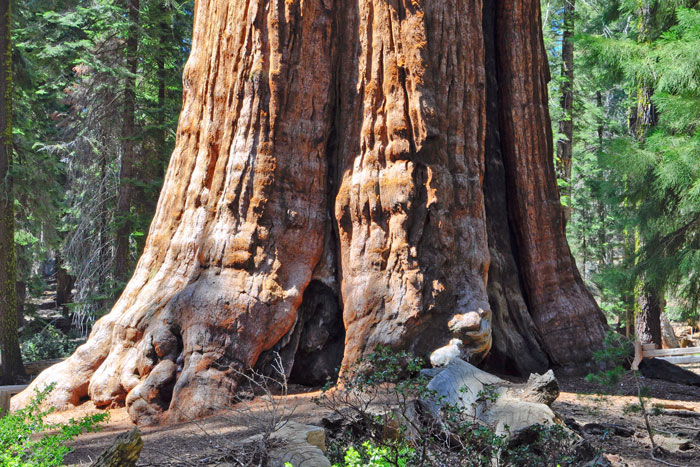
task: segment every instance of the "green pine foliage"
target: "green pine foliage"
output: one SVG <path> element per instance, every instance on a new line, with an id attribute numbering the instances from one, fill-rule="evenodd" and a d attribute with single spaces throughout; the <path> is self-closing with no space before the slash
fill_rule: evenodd
<path id="1" fill-rule="evenodd" d="M 123 89 L 127 72 L 124 44 L 130 25 L 124 2 L 113 0 L 35 0 L 28 2 L 16 2 L 13 27 L 14 99 L 14 168 L 17 226 L 15 240 L 18 253 L 18 280 L 31 283 L 37 282 L 42 263 L 56 259 L 76 278 L 76 305 L 70 308 L 86 334 L 93 320 L 109 308 L 124 284 L 115 280 L 113 263 L 116 231 L 125 219 L 115 214 L 122 154 Z M 152 217 L 175 138 L 175 130 L 182 100 L 182 69 L 189 53 L 193 13 L 193 1 L 142 0 L 138 17 L 138 47 L 139 65 L 136 80 L 135 118 L 137 131 L 134 137 L 140 159 L 136 178 L 130 181 L 136 188 L 139 204 L 130 212 L 132 264 L 138 258 Z"/>
<path id="2" fill-rule="evenodd" d="M 632 318 L 636 283 L 643 278 L 645 284 L 665 293 L 676 304 L 677 316 L 696 321 L 700 290 L 698 242 L 700 223 L 700 72 L 700 12 L 693 1 L 610 1 L 577 2 L 575 84 L 573 194 L 569 202 L 574 211 L 567 232 L 575 257 L 584 277 L 611 321 L 623 325 Z M 640 90 L 649 90 L 653 125 L 640 127 L 633 122 L 640 103 Z M 549 27 L 550 59 L 556 67 L 558 27 Z M 558 83 L 554 79 L 550 86 L 550 106 L 555 119 L 557 114 Z M 561 14 L 555 3 L 549 17 Z"/>

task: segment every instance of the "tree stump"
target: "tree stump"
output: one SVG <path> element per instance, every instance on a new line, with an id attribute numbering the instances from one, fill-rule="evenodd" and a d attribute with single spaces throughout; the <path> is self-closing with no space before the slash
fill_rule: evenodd
<path id="1" fill-rule="evenodd" d="M 113 442 L 91 465 L 91 467 L 135 467 L 143 446 L 143 442 L 138 427 L 134 427 L 130 432 L 123 433 L 117 436 Z"/>

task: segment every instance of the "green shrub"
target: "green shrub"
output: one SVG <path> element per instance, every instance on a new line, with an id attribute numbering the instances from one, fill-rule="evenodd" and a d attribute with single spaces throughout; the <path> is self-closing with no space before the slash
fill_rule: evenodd
<path id="1" fill-rule="evenodd" d="M 404 443 L 397 445 L 394 450 L 386 446 L 380 447 L 373 445 L 370 441 L 366 441 L 357 448 L 350 446 L 345 453 L 344 459 L 344 463 L 336 463 L 332 467 L 391 467 L 393 466 L 404 467 L 408 465 L 411 458 L 415 455 L 415 451 Z"/>
<path id="2" fill-rule="evenodd" d="M 613 331 L 609 331 L 605 338 L 603 349 L 599 350 L 594 353 L 594 361 L 605 368 L 597 373 L 591 373 L 586 376 L 587 381 L 608 386 L 612 386 L 618 383 L 627 373 L 625 367 L 629 368 L 634 349 L 632 341 L 624 336 Z"/>
<path id="3" fill-rule="evenodd" d="M 51 324 L 47 324 L 42 330 L 26 339 L 21 344 L 22 359 L 26 362 L 62 358 L 70 356 L 78 345 L 78 343 L 72 340 L 67 336 Z"/>
<path id="4" fill-rule="evenodd" d="M 0 465 L 4 467 L 47 467 L 63 465 L 64 456 L 73 449 L 64 444 L 85 432 L 94 432 L 100 429 L 98 424 L 108 419 L 108 412 L 86 416 L 77 420 L 73 419 L 64 424 L 52 424 L 45 421 L 46 416 L 53 412 L 53 408 L 42 410 L 41 406 L 55 386 L 50 385 L 40 391 L 35 389 L 35 395 L 30 404 L 24 408 L 0 418 Z"/>
<path id="5" fill-rule="evenodd" d="M 343 418 L 343 428 L 331 436 L 328 445 L 328 455 L 335 467 L 389 467 L 444 465 L 466 467 L 470 466 L 489 467 L 495 463 L 503 466 L 526 465 L 570 465 L 575 455 L 570 432 L 561 426 L 537 426 L 532 428 L 532 433 L 519 434 L 516 440 L 506 434 L 498 434 L 474 415 L 462 408 L 448 404 L 433 391 L 428 389 L 429 377 L 421 372 L 422 360 L 408 353 L 377 347 L 374 353 L 358 361 L 350 372 L 343 373 L 339 380 L 341 388 L 331 391 L 326 387 L 317 402 Z M 487 385 L 478 395 L 476 403 L 489 405 L 497 402 L 498 392 Z M 428 405 L 417 404 L 417 400 L 432 401 L 440 406 L 439 413 L 432 413 Z"/>
<path id="6" fill-rule="evenodd" d="M 519 439 L 512 442 L 501 452 L 500 465 L 513 466 L 558 466 L 573 465 L 576 457 L 575 447 L 573 441 L 573 434 L 560 425 L 535 425 L 527 429 L 525 433 L 520 433 Z"/>

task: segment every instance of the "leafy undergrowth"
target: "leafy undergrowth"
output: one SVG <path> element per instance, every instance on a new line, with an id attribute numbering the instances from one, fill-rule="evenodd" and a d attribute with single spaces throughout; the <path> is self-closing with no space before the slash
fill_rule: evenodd
<path id="1" fill-rule="evenodd" d="M 108 421 L 108 412 L 88 415 L 78 419 L 71 419 L 63 423 L 50 423 L 45 420 L 55 409 L 42 409 L 42 404 L 54 388 L 52 384 L 40 391 L 36 390 L 35 395 L 30 404 L 24 408 L 0 418 L 0 465 L 4 467 L 47 467 L 63 465 L 64 458 L 72 449 L 66 443 L 87 432 L 94 432 L 100 429 L 100 423 Z"/>
<path id="2" fill-rule="evenodd" d="M 430 378 L 421 371 L 422 360 L 406 352 L 396 352 L 379 346 L 374 353 L 356 363 L 351 378 L 347 372 L 339 381 L 342 390 L 327 388 L 317 400 L 320 406 L 332 411 L 338 419 L 327 433 L 330 438 L 327 455 L 335 467 L 396 467 L 448 465 L 469 466 L 572 465 L 577 459 L 576 437 L 566 427 L 537 425 L 516 434 L 499 433 L 476 417 L 478 406 L 471 411 L 449 404 L 428 387 Z M 477 395 L 477 403 L 494 404 L 499 394 L 488 386 Z"/>

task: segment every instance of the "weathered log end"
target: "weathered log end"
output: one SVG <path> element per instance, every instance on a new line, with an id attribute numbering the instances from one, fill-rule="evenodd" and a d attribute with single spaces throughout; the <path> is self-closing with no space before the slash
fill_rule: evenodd
<path id="1" fill-rule="evenodd" d="M 435 394 L 429 400 L 416 401 L 429 407 L 419 412 L 429 413 L 439 421 L 431 425 L 442 426 L 438 406 L 445 405 L 461 409 L 466 416 L 472 416 L 481 424 L 490 428 L 498 435 L 507 437 L 510 446 L 535 444 L 543 427 L 560 427 L 561 441 L 576 456 L 576 462 L 584 463 L 594 458 L 596 453 L 584 439 L 565 425 L 562 418 L 550 407 L 559 395 L 559 386 L 552 370 L 542 374 L 532 374 L 526 384 L 513 384 L 479 369 L 456 357 L 446 367 L 427 370 L 424 374 L 432 377 L 428 387 Z"/>
<path id="2" fill-rule="evenodd" d="M 558 397 L 560 393 L 558 382 L 555 377 L 553 371 L 551 369 L 542 375 L 534 373 L 530 375 L 527 385 L 522 390 L 521 398 L 534 402 L 541 403 L 551 407 L 553 403 Z"/>
<path id="3" fill-rule="evenodd" d="M 130 432 L 123 433 L 117 436 L 114 441 L 91 465 L 91 467 L 135 467 L 143 446 L 143 441 L 138 427 L 134 427 Z"/>

